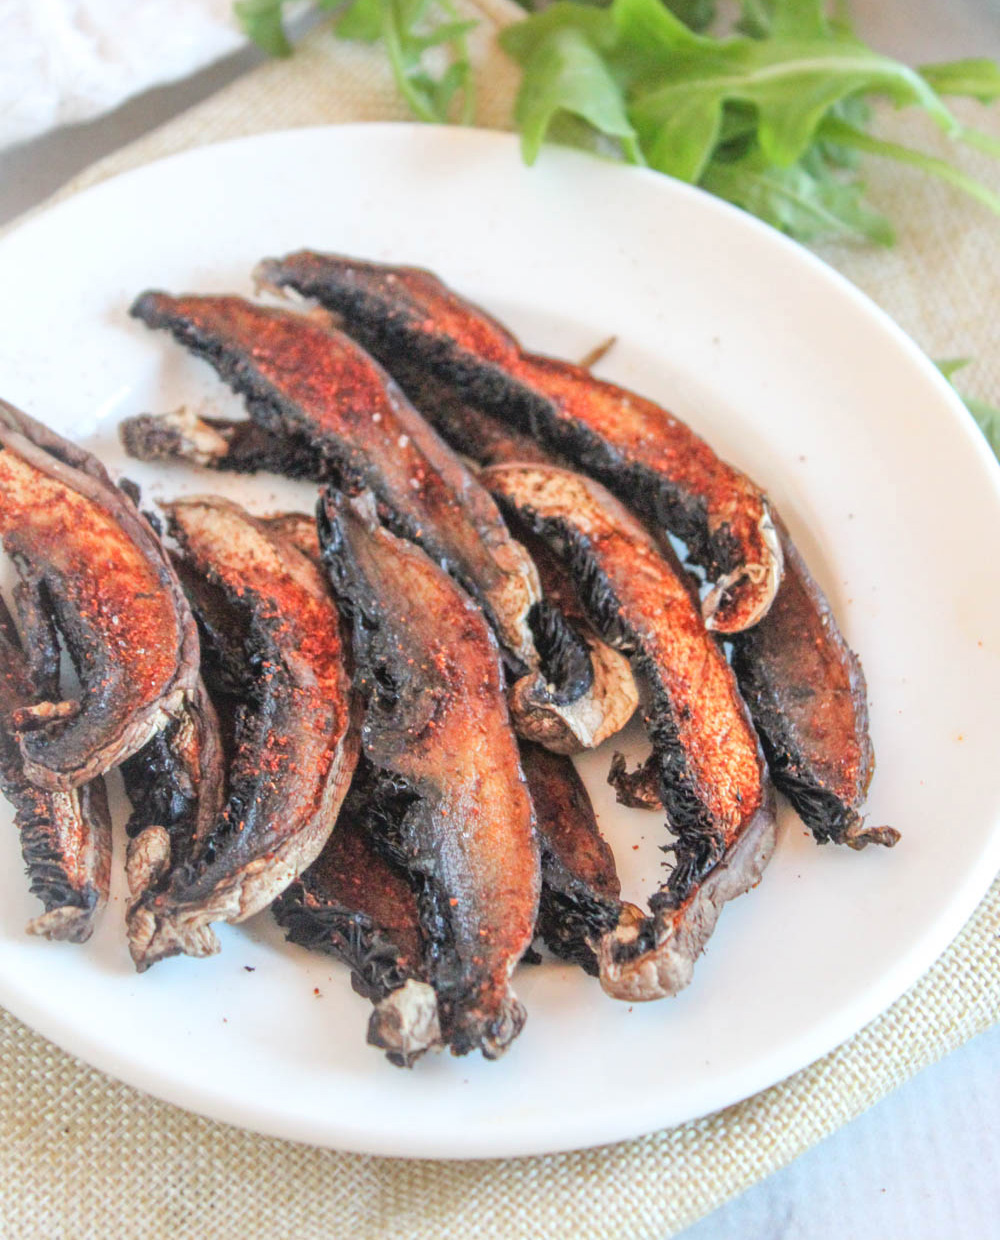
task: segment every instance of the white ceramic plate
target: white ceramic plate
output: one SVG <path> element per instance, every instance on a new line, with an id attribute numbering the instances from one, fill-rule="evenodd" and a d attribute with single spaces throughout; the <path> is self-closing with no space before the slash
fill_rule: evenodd
<path id="1" fill-rule="evenodd" d="M 160 494 L 218 488 L 259 508 L 311 503 L 312 489 L 173 471 L 154 475 L 120 458 L 114 428 L 121 416 L 195 402 L 226 411 L 235 405 L 204 366 L 127 318 L 127 305 L 139 290 L 246 291 L 257 258 L 305 246 L 426 265 L 507 322 L 536 350 L 577 357 L 613 332 L 619 339 L 600 372 L 667 404 L 770 490 L 867 667 L 878 768 L 868 804 L 872 820 L 898 825 L 904 838 L 895 851 L 820 849 L 787 811 L 777 856 L 759 889 L 729 906 L 688 990 L 674 1000 L 634 1008 L 608 999 L 580 971 L 552 963 L 517 973 L 530 1020 L 502 1062 L 436 1057 L 402 1073 L 363 1043 L 369 1006 L 351 992 L 345 968 L 286 945 L 267 914 L 221 932 L 222 954 L 205 962 L 174 958 L 137 977 L 123 942 L 121 877 L 97 935 L 83 948 L 29 939 L 22 930 L 36 905 L 25 889 L 14 831 L 0 831 L 0 1003 L 54 1041 L 113 1075 L 188 1108 L 266 1133 L 381 1154 L 466 1157 L 541 1152 L 611 1141 L 702 1114 L 771 1084 L 835 1046 L 896 998 L 953 938 L 1000 866 L 996 740 L 1000 727 L 1000 576 L 983 542 L 1000 520 L 1000 471 L 958 400 L 926 359 L 880 311 L 814 258 L 751 219 L 683 185 L 570 152 L 551 151 L 529 172 L 507 135 L 401 126 L 354 126 L 268 135 L 180 155 L 99 186 L 34 219 L 0 244 L 0 392 Z M 617 849 L 626 895 L 638 901 L 654 887 L 666 836 L 658 816 L 615 808 L 604 783 L 609 752 L 581 762 L 604 828 Z"/>

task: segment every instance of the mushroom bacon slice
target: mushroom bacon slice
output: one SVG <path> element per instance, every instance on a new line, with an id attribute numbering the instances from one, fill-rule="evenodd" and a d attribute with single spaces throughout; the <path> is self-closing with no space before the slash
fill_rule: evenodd
<path id="1" fill-rule="evenodd" d="M 521 743 L 521 761 L 535 811 L 541 850 L 542 886 L 536 932 L 555 955 L 580 965 L 587 973 L 598 974 L 595 946 L 617 926 L 622 910 L 619 881 L 613 854 L 600 832 L 587 791 L 570 758 L 550 752 L 541 747 L 525 742 Z"/>
<path id="2" fill-rule="evenodd" d="M 79 701 L 39 701 L 15 713 L 12 721 L 27 778 L 40 787 L 65 790 L 85 784 L 139 750 L 167 722 L 181 713 L 194 687 L 198 671 L 198 642 L 195 624 L 169 560 L 154 532 L 132 503 L 112 482 L 97 460 L 7 404 L 0 401 L 0 535 L 19 572 L 35 594 L 44 597 L 78 672 L 81 688 Z"/>
<path id="3" fill-rule="evenodd" d="M 56 791 L 36 787 L 26 778 L 22 756 L 7 721 L 14 712 L 39 701 L 39 686 L 32 675 L 29 660 L 7 609 L 0 599 L 0 788 L 12 803 L 31 892 L 41 900 L 45 911 L 28 923 L 27 931 L 53 939 L 82 942 L 89 938 L 110 890 L 111 827 L 104 781 L 99 777 L 79 788 Z"/>
<path id="4" fill-rule="evenodd" d="M 844 640 L 825 596 L 807 568 L 780 519 L 776 524 L 783 542 L 786 571 L 773 607 L 757 627 L 733 638 L 733 666 L 762 741 L 775 784 L 786 795 L 819 842 L 834 841 L 859 850 L 870 843 L 894 846 L 900 833 L 891 827 L 868 826 L 859 814 L 874 772 L 874 755 L 868 728 L 867 689 L 860 661 Z"/>
<path id="5" fill-rule="evenodd" d="M 597 483 L 569 471 L 535 465 L 494 466 L 482 473 L 485 484 L 567 559 L 592 620 L 606 639 L 630 651 L 649 682 L 651 698 L 647 721 L 659 777 L 659 791 L 676 843 L 676 863 L 664 887 L 651 898 L 652 918 L 627 905 L 618 928 L 602 940 L 598 953 L 603 987 L 618 998 L 645 999 L 670 994 L 689 980 L 691 968 L 713 927 L 719 903 L 756 883 L 773 848 L 775 833 L 774 798 L 759 745 L 731 671 L 716 643 L 705 631 L 685 581 L 638 522 Z"/>
<path id="6" fill-rule="evenodd" d="M 276 899 L 271 911 L 291 942 L 333 956 L 350 967 L 353 989 L 376 1005 L 369 1023 L 368 1042 L 386 1050 L 388 1059 L 397 1065 L 409 1067 L 426 1051 L 441 1044 L 436 995 L 428 981 L 416 893 L 408 875 L 376 846 L 374 814 L 376 777 L 370 765 L 362 760 L 338 818 L 336 827 L 316 861 Z"/>
<path id="7" fill-rule="evenodd" d="M 358 738 L 352 723 L 351 688 L 340 637 L 340 617 L 319 569 L 290 543 L 232 503 L 209 497 L 188 499 L 165 506 L 171 532 L 180 545 L 190 580 L 207 579 L 218 639 L 234 644 L 219 658 L 233 680 L 242 668 L 243 703 L 236 712 L 227 801 L 220 815 L 188 851 L 175 858 L 170 832 L 159 825 L 143 830 L 129 845 L 129 879 L 135 898 L 128 915 L 130 950 L 140 971 L 169 954 L 207 955 L 219 950 L 211 922 L 241 920 L 267 906 L 318 855 L 333 827 L 357 760 Z M 220 596 L 228 603 L 233 622 L 226 627 L 219 617 Z"/>
<path id="8" fill-rule="evenodd" d="M 266 287 L 294 289 L 342 316 L 346 329 L 392 371 L 396 362 L 425 370 L 460 393 L 463 399 L 528 431 L 604 483 L 655 525 L 669 529 L 686 543 L 691 559 L 704 567 L 713 588 L 704 601 L 706 623 L 724 633 L 751 627 L 767 612 L 780 582 L 783 560 L 765 496 L 746 476 L 722 461 L 687 425 L 649 400 L 592 376 L 584 367 L 525 352 L 514 337 L 494 319 L 456 295 L 431 273 L 414 268 L 389 266 L 305 251 L 261 262 L 257 280 Z"/>
<path id="9" fill-rule="evenodd" d="M 511 537 L 492 499 L 374 360 L 327 322 L 231 297 L 173 297 L 149 291 L 138 298 L 131 312 L 151 327 L 166 329 L 191 351 L 209 361 L 232 388 L 244 396 L 250 415 L 264 436 L 241 431 L 238 424 L 204 423 L 183 414 L 132 422 L 122 431 L 126 445 L 143 456 L 179 455 L 219 468 L 256 468 L 274 466 L 298 476 L 308 474 L 311 449 L 313 478 L 369 488 L 376 495 L 382 519 L 398 534 L 418 543 L 468 590 L 484 608 L 520 681 L 511 701 L 519 728 L 528 736 L 565 751 L 596 745 L 622 726 L 621 705 L 599 678 L 586 646 L 544 603 L 531 559 Z"/>
<path id="10" fill-rule="evenodd" d="M 319 534 L 335 594 L 352 621 L 356 680 L 367 709 L 362 731 L 363 752 L 378 774 L 375 794 L 382 838 L 418 884 L 421 921 L 428 944 L 428 974 L 437 994 L 443 1036 L 457 1055 L 479 1048 L 488 1059 L 499 1056 L 521 1029 L 526 1014 L 510 988 L 511 973 L 532 940 L 539 896 L 540 868 L 534 818 L 504 700 L 499 649 L 481 611 L 418 546 L 398 538 L 378 523 L 374 497 L 367 491 L 352 499 L 328 489 L 319 502 Z"/>

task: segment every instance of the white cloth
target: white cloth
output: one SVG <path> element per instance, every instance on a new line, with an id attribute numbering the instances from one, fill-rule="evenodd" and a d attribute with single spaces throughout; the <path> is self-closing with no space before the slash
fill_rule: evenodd
<path id="1" fill-rule="evenodd" d="M 28 139 L 61 124 L 84 120 L 112 109 L 128 97 L 160 83 L 185 76 L 241 46 L 246 41 L 232 15 L 232 0 L 0 0 L 0 148 Z"/>

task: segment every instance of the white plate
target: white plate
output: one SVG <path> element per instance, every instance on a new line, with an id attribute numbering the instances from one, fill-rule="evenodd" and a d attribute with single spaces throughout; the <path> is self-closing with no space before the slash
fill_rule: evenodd
<path id="1" fill-rule="evenodd" d="M 953 938 L 1000 866 L 996 738 L 1000 730 L 1000 577 L 984 538 L 1000 524 L 1000 472 L 962 406 L 928 361 L 879 310 L 811 256 L 735 210 L 661 177 L 553 149 L 529 172 L 506 135 L 402 126 L 355 126 L 266 135 L 180 155 L 96 187 L 33 220 L 0 244 L 0 392 L 162 494 L 214 487 L 270 507 L 289 498 L 282 483 L 209 477 L 180 469 L 154 476 L 121 459 L 113 430 L 120 417 L 197 398 L 227 410 L 232 402 L 202 364 L 126 317 L 132 296 L 149 285 L 177 291 L 247 291 L 255 259 L 304 246 L 427 265 L 513 326 L 533 348 L 574 358 L 613 333 L 619 337 L 600 372 L 666 403 L 769 489 L 830 598 L 868 673 L 878 769 L 868 804 L 872 820 L 898 825 L 904 838 L 895 851 L 818 848 L 787 811 L 778 854 L 759 889 L 729 906 L 688 990 L 674 1000 L 634 1008 L 608 999 L 579 970 L 554 964 L 519 970 L 517 986 L 530 1014 L 525 1031 L 500 1063 L 440 1056 L 401 1073 L 363 1043 L 369 1006 L 352 993 L 344 968 L 286 945 L 266 914 L 222 933 L 223 953 L 207 962 L 175 958 L 137 977 L 123 945 L 121 878 L 96 937 L 83 948 L 34 940 L 22 932 L 36 905 L 25 889 L 14 832 L 0 832 L 0 1003 L 60 1045 L 127 1082 L 206 1115 L 284 1137 L 379 1154 L 465 1157 L 533 1153 L 614 1141 L 707 1112 L 769 1085 L 834 1047 L 897 997 Z M 582 762 L 604 828 L 616 846 L 627 896 L 639 899 L 653 888 L 666 835 L 657 816 L 615 808 L 604 783 L 609 753 Z M 290 490 L 308 505 L 311 489 Z"/>

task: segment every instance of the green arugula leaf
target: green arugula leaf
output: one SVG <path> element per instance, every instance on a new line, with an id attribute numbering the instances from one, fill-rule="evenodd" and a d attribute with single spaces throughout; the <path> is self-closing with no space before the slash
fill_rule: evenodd
<path id="1" fill-rule="evenodd" d="M 934 361 L 934 365 L 949 382 L 952 382 L 954 376 L 957 372 L 970 364 L 972 358 L 966 357 L 957 357 L 959 358 L 940 359 Z"/>
<path id="2" fill-rule="evenodd" d="M 292 53 L 292 47 L 285 32 L 282 11 L 285 0 L 238 0 L 234 5 L 234 13 L 243 31 L 268 54 L 277 57 L 287 57 Z"/>
<path id="3" fill-rule="evenodd" d="M 770 36 L 772 27 L 772 14 L 773 4 L 768 0 L 741 0 L 742 15 L 736 26 L 738 31 L 754 38 L 765 38 Z"/>
<path id="4" fill-rule="evenodd" d="M 784 3 L 778 0 L 767 5 L 769 12 L 768 37 L 779 39 L 803 40 L 822 39 L 830 32 L 822 0 L 800 0 L 796 3 Z"/>
<path id="5" fill-rule="evenodd" d="M 585 36 L 590 44 L 601 53 L 608 53 L 617 41 L 614 20 L 608 10 L 578 3 L 573 0 L 556 0 L 553 4 L 527 19 L 514 23 L 500 32 L 499 41 L 504 51 L 524 67 L 539 47 L 555 32 L 566 29 L 575 29 Z"/>
<path id="6" fill-rule="evenodd" d="M 1000 196 L 944 160 L 874 136 L 857 129 L 836 117 L 828 117 L 821 125 L 821 135 L 843 146 L 849 146 L 866 153 L 893 159 L 917 168 L 950 184 L 976 199 L 996 213 L 1000 215 Z"/>
<path id="7" fill-rule="evenodd" d="M 986 402 L 972 397 L 968 397 L 959 392 L 958 394 L 981 430 L 995 455 L 1000 460 L 1000 410 Z M 953 379 L 954 374 L 969 364 L 970 358 L 955 358 L 935 361 L 935 365 L 948 381 L 955 387 Z"/>
<path id="8" fill-rule="evenodd" d="M 460 100 L 457 119 L 462 123 L 470 123 L 474 112 L 474 92 L 466 36 L 476 23 L 458 19 L 450 0 L 354 0 L 336 22 L 335 29 L 341 37 L 367 42 L 383 41 L 397 87 L 416 118 L 430 122 L 442 122 L 449 119 L 456 99 Z M 429 70 L 424 56 L 429 50 L 440 47 L 447 50 L 447 63 L 436 75 Z"/>
<path id="9" fill-rule="evenodd" d="M 950 136 L 1000 156 L 1000 142 L 964 128 L 937 93 L 970 95 L 982 99 L 1000 97 L 1000 69 L 988 62 L 969 60 L 918 71 L 866 47 L 851 31 L 843 4 L 830 13 L 824 0 L 742 0 L 738 34 L 718 38 L 696 31 L 683 21 L 685 6 L 656 0 L 612 0 L 608 10 L 564 0 L 504 33 L 501 44 L 525 67 L 517 118 L 525 137 L 526 158 L 533 159 L 563 98 L 571 100 L 566 109 L 589 121 L 588 81 L 597 93 L 590 102 L 602 132 L 624 133 L 621 104 L 649 166 L 718 193 L 804 240 L 846 233 L 888 245 L 893 235 L 886 219 L 863 204 L 861 185 L 848 176 L 862 153 L 896 158 L 946 180 L 996 211 L 1000 198 L 944 161 L 879 140 L 865 131 L 871 119 L 867 99 L 879 94 L 899 106 L 919 106 Z M 587 62 L 586 74 L 569 71 L 566 56 L 538 52 L 557 33 L 576 58 Z M 604 60 L 606 72 L 599 72 L 595 56 Z"/>
<path id="10" fill-rule="evenodd" d="M 707 159 L 724 105 L 730 102 L 748 103 L 757 109 L 759 145 L 769 161 L 782 167 L 795 163 L 813 141 L 824 118 L 835 105 L 862 92 L 885 94 L 898 105 L 919 104 L 947 131 L 957 135 L 962 128 L 919 73 L 869 50 L 849 35 L 831 35 L 825 39 L 733 39 L 717 43 L 712 55 L 674 54 L 661 66 L 656 87 L 640 89 L 630 109 L 637 129 L 647 136 L 652 129 L 671 137 L 657 143 L 662 157 L 649 161 L 661 170 L 690 179 L 692 166 L 700 171 Z M 669 148 L 689 126 L 692 133 L 681 144 L 677 158 L 670 155 Z M 692 158 L 690 147 L 701 145 L 701 160 Z M 631 6 L 656 0 L 614 0 Z"/>
<path id="11" fill-rule="evenodd" d="M 941 64 L 921 66 L 919 70 L 920 75 L 938 95 L 954 95 L 974 98 L 983 103 L 990 103 L 1000 97 L 1000 67 L 995 62 L 985 59 L 969 59 Z"/>
<path id="12" fill-rule="evenodd" d="M 704 186 L 802 240 L 846 233 L 885 245 L 893 240 L 889 222 L 863 202 L 863 186 L 851 176 L 863 155 L 891 158 L 944 180 L 1000 214 L 1000 196 L 940 158 L 882 139 L 869 131 L 873 95 L 923 110 L 951 138 L 1000 158 L 1000 140 L 962 126 L 941 97 L 962 95 L 988 103 L 1000 98 L 1000 67 L 986 59 L 969 59 L 914 69 L 868 48 L 850 29 L 846 0 L 739 0 L 738 18 L 720 38 L 707 32 L 720 7 L 712 0 L 557 0 L 500 33 L 500 44 L 524 69 L 515 109 L 525 161 L 532 163 L 545 139 L 595 132 L 618 141 L 623 158 Z M 465 40 L 473 24 L 459 19 L 450 0 L 348 0 L 335 23 L 339 36 L 384 44 L 398 88 L 416 116 L 425 120 L 472 119 L 474 83 Z M 284 0 L 236 0 L 235 13 L 253 39 L 278 56 L 291 50 L 283 22 Z M 345 0 L 313 0 L 320 9 L 340 8 Z"/>
<path id="13" fill-rule="evenodd" d="M 980 428 L 995 455 L 1000 459 L 1000 410 L 983 401 L 963 395 L 962 399 Z"/>
<path id="14" fill-rule="evenodd" d="M 342 9 L 335 21 L 335 29 L 340 37 L 371 43 L 383 41 L 397 87 L 417 118 L 429 121 L 447 121 L 458 99 L 458 120 L 469 124 L 474 111 L 474 91 L 466 37 L 477 22 L 459 20 L 450 0 L 353 0 L 343 9 L 343 0 L 315 0 L 314 7 L 320 10 Z M 283 21 L 283 9 L 288 0 L 236 0 L 233 11 L 245 32 L 269 54 L 286 57 L 292 50 Z M 446 64 L 435 75 L 425 62 L 425 54 L 437 48 L 445 48 Z"/>
<path id="15" fill-rule="evenodd" d="M 688 27 L 696 31 L 704 31 L 714 20 L 716 10 L 715 0 L 664 0 L 666 7 Z"/>
<path id="16" fill-rule="evenodd" d="M 643 162 L 634 130 L 629 122 L 622 93 L 598 52 L 581 31 L 572 27 L 554 28 L 532 52 L 526 63 L 525 85 L 517 99 L 515 118 L 522 132 L 522 151 L 527 164 L 533 163 L 551 124 L 558 114 L 565 112 L 582 118 L 600 133 L 620 140 L 625 157 L 636 164 Z"/>
<path id="17" fill-rule="evenodd" d="M 788 168 L 772 166 L 758 149 L 734 162 L 712 161 L 701 182 L 705 189 L 741 207 L 781 230 L 802 240 L 809 241 L 833 235 L 851 235 L 883 245 L 891 245 L 894 239 L 892 227 L 885 217 L 869 208 L 862 201 L 863 186 L 856 183 L 846 183 L 835 178 L 821 158 L 815 156 Z"/>
<path id="18" fill-rule="evenodd" d="M 381 0 L 355 0 L 342 12 L 335 24 L 336 31 L 342 38 L 370 43 L 376 43 L 381 36 L 382 24 L 382 11 Z"/>

